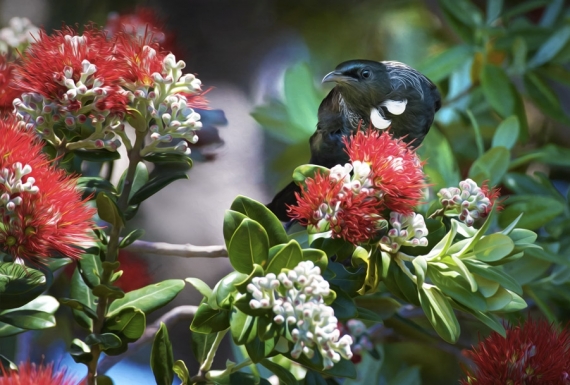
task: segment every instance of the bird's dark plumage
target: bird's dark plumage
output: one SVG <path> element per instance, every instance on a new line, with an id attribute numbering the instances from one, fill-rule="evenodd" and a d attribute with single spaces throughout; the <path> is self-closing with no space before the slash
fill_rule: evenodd
<path id="1" fill-rule="evenodd" d="M 441 98 L 436 86 L 426 77 L 414 69 L 402 63 L 391 61 L 378 62 L 367 60 L 351 60 L 339 64 L 335 70 L 324 77 L 323 82 L 335 82 L 336 85 L 319 105 L 317 131 L 310 137 L 311 158 L 309 163 L 323 166 L 328 168 L 348 162 L 348 157 L 344 150 L 343 137 L 355 132 L 359 126 L 367 128 L 370 124 L 380 130 L 388 129 L 394 138 L 400 138 L 411 146 L 416 147 L 421 144 L 433 121 L 435 112 L 441 107 Z M 293 181 L 276 195 L 272 202 L 267 205 L 281 221 L 289 221 L 285 206 L 295 204 L 296 200 L 294 193 L 301 190 Z"/>

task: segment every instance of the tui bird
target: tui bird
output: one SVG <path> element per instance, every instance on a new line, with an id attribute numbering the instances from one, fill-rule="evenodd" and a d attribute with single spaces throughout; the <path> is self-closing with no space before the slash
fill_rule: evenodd
<path id="1" fill-rule="evenodd" d="M 441 98 L 436 86 L 426 77 L 414 69 L 400 62 L 390 61 L 351 60 L 339 64 L 336 69 L 325 76 L 321 82 L 336 82 L 335 86 L 320 104 L 318 112 L 318 122 L 316 131 L 310 138 L 311 159 L 309 163 L 330 168 L 338 164 L 344 164 L 349 161 L 342 138 L 356 132 L 359 126 L 366 127 L 370 125 L 381 130 L 389 129 L 393 137 L 400 138 L 412 147 L 416 147 L 421 144 L 433 121 L 435 112 L 441 107 Z M 275 196 L 267 206 L 281 221 L 290 221 L 286 210 L 288 205 L 296 204 L 295 192 L 301 191 L 299 186 L 292 182 Z"/>

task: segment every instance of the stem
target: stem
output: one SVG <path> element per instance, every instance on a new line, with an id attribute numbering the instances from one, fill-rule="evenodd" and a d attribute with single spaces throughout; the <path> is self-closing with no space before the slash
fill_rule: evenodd
<path id="1" fill-rule="evenodd" d="M 411 272 L 407 266 L 405 265 L 404 261 L 398 258 L 395 259 L 395 260 L 398 265 L 405 274 L 417 285 L 417 277 L 413 274 Z"/>
<path id="2" fill-rule="evenodd" d="M 239 371 L 239 369 L 240 369 L 247 366 L 251 365 L 253 363 L 251 359 L 252 358 L 248 358 L 242 362 L 239 364 L 238 364 L 232 368 L 232 373 Z"/>
<path id="3" fill-rule="evenodd" d="M 174 256 L 186 258 L 195 258 L 199 257 L 204 258 L 213 258 L 228 257 L 226 247 L 222 245 L 200 246 L 189 244 L 173 244 L 162 242 L 152 242 L 137 240 L 125 248 L 132 252 L 151 253 L 169 256 Z"/>
<path id="4" fill-rule="evenodd" d="M 120 212 L 124 212 L 128 207 L 128 200 L 132 187 L 137 165 L 141 161 L 140 150 L 144 141 L 144 133 L 137 132 L 135 143 L 132 149 L 128 153 L 129 163 L 123 189 L 117 203 L 118 208 Z M 106 262 L 114 263 L 117 260 L 120 235 L 123 225 L 112 226 L 107 247 Z M 87 385 L 97 385 L 97 366 L 101 352 L 100 345 L 98 344 L 93 346 L 92 351 L 93 358 L 88 364 Z M 99 300 L 96 311 L 97 319 L 94 323 L 93 332 L 96 334 L 100 334 L 104 325 L 109 299 L 102 296 Z M 111 269 L 105 269 L 101 278 L 101 285 L 109 285 L 113 272 Z"/>

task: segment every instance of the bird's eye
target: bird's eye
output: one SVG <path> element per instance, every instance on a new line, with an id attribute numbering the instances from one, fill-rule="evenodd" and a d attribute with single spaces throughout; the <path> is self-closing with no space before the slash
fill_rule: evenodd
<path id="1" fill-rule="evenodd" d="M 370 77 L 371 73 L 371 71 L 366 69 L 367 70 L 363 70 L 361 73 L 362 78 L 366 79 Z"/>

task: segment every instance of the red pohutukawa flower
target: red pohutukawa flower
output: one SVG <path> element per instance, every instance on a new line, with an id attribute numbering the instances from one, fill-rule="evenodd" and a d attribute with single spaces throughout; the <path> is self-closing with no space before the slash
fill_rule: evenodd
<path id="1" fill-rule="evenodd" d="M 19 366 L 18 371 L 9 371 L 0 365 L 0 385 L 77 385 L 81 382 L 68 375 L 65 369 L 55 370 L 53 363 L 48 365 L 38 365 L 31 363 L 24 363 Z"/>
<path id="2" fill-rule="evenodd" d="M 405 142 L 395 139 L 387 132 L 380 133 L 376 130 L 369 129 L 367 132 L 359 131 L 349 139 L 343 138 L 347 148 L 347 152 L 353 165 L 357 162 L 368 164 L 370 168 L 370 173 L 368 177 L 371 181 L 374 188 L 381 194 L 385 204 L 388 209 L 404 214 L 412 213 L 414 207 L 421 203 L 423 196 L 422 190 L 425 186 L 425 178 L 422 167 L 422 163 L 415 152 L 409 148 Z"/>
<path id="3" fill-rule="evenodd" d="M 34 134 L 24 130 L 11 118 L 0 120 L 0 194 L 0 248 L 10 255 L 29 261 L 39 261 L 43 258 L 58 255 L 76 258 L 82 253 L 79 247 L 91 245 L 92 239 L 89 234 L 94 225 L 92 220 L 95 210 L 86 206 L 75 188 L 76 180 L 68 176 L 63 170 L 55 168 L 41 152 L 43 147 Z"/>
<path id="4" fill-rule="evenodd" d="M 425 185 L 422 164 L 416 154 L 402 141 L 393 139 L 389 134 L 369 130 L 365 133 L 360 131 L 345 142 L 351 164 L 334 166 L 327 175 L 318 174 L 313 178 L 307 178 L 301 194 L 297 194 L 297 205 L 289 207 L 289 215 L 304 225 L 312 227 L 311 231 L 331 231 L 333 237 L 341 237 L 354 244 L 369 241 L 385 225 L 384 216 L 386 210 L 396 211 L 404 214 L 413 212 L 414 206 L 418 205 L 423 196 L 422 189 Z"/>
<path id="5" fill-rule="evenodd" d="M 13 108 L 13 100 L 21 95 L 20 91 L 12 87 L 13 83 L 14 73 L 14 63 L 9 61 L 5 55 L 0 55 L 0 112 L 10 112 Z"/>
<path id="6" fill-rule="evenodd" d="M 115 47 L 114 42 L 108 40 L 104 31 L 88 25 L 81 36 L 72 27 L 66 27 L 49 35 L 44 30 L 40 31 L 38 40 L 30 45 L 20 63 L 16 66 L 15 77 L 15 86 L 24 92 L 36 93 L 56 102 L 60 106 L 66 106 L 68 101 L 75 101 L 77 94 L 82 95 L 93 90 L 95 96 L 104 96 L 108 99 L 121 102 L 113 106 L 114 111 L 125 113 L 126 97 L 119 83 L 126 70 L 125 65 L 121 60 L 116 60 L 114 51 Z M 82 106 L 73 103 L 69 110 L 76 110 Z"/>
<path id="7" fill-rule="evenodd" d="M 559 330 L 553 325 L 544 320 L 536 321 L 529 319 L 523 325 L 507 329 L 506 339 L 494 332 L 471 351 L 467 352 L 468 356 L 473 359 L 476 367 L 472 373 L 467 373 L 467 378 L 461 381 L 461 385 L 492 385 L 496 384 L 559 385 L 570 384 L 570 333 L 566 330 Z"/>

